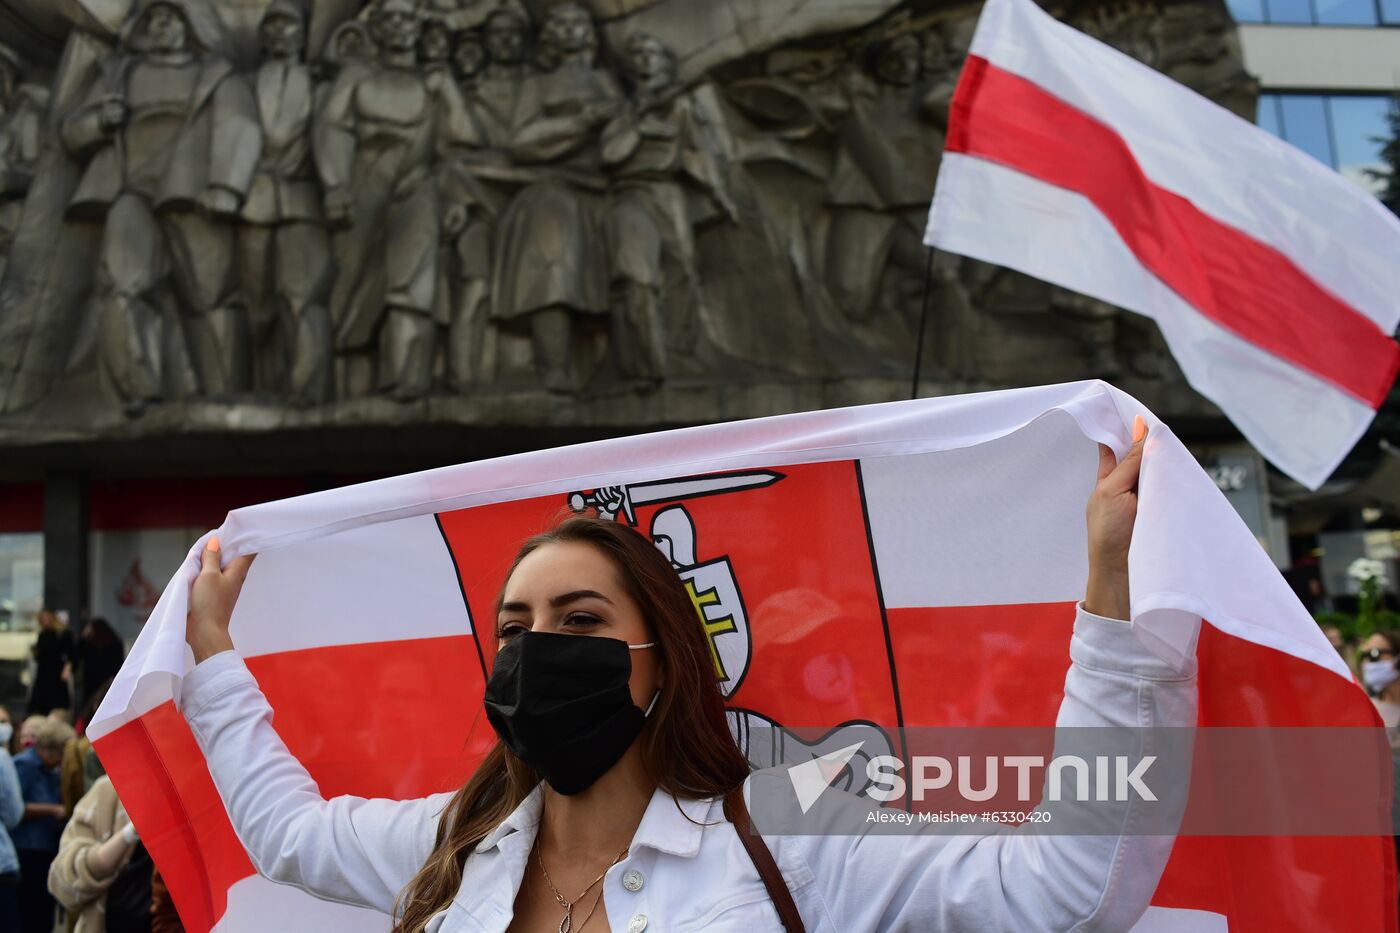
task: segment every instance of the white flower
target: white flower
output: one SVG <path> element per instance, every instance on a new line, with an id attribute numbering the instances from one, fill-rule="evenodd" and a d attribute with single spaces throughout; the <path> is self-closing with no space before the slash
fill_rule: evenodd
<path id="1" fill-rule="evenodd" d="M 1375 578 L 1384 585 L 1386 581 L 1386 567 L 1382 561 L 1363 557 L 1352 561 L 1348 568 L 1348 576 L 1360 582 L 1364 583 L 1368 580 Z"/>

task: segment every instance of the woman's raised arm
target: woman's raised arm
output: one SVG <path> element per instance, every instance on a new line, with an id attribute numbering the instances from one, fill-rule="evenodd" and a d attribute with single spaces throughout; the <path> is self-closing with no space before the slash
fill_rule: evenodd
<path id="1" fill-rule="evenodd" d="M 196 668 L 185 677 L 181 691 L 181 709 L 199 745 L 237 833 L 259 873 L 273 881 L 293 885 L 321 898 L 391 912 L 397 897 L 429 855 L 435 837 L 437 820 L 451 795 L 401 801 L 343 796 L 325 800 L 308 772 L 290 752 L 272 726 L 272 710 L 240 657 L 234 652 L 227 625 L 253 557 L 237 558 L 222 569 L 216 537 L 203 554 L 203 567 L 191 594 L 186 636 L 197 660 Z"/>
<path id="2" fill-rule="evenodd" d="M 1120 464 L 1108 448 L 1102 447 L 1097 483 L 1087 508 L 1090 571 L 1085 600 L 1079 605 L 1069 649 L 1071 661 L 1058 718 L 1054 758 L 1098 747 L 1095 732 L 1112 742 L 1134 744 L 1137 756 L 1157 755 L 1148 784 L 1160 795 L 1156 802 L 1118 791 L 1111 800 L 1084 801 L 1073 793 L 1059 803 L 1041 805 L 1055 820 L 1043 827 L 980 826 L 963 835 L 940 834 L 934 825 L 920 835 L 856 834 L 845 838 L 785 837 L 779 843 L 807 862 L 816 881 L 810 911 L 827 914 L 836 928 L 1011 933 L 1034 931 L 1127 931 L 1146 910 L 1171 852 L 1190 774 L 1190 730 L 1197 721 L 1196 663 L 1193 656 L 1177 667 L 1158 658 L 1142 642 L 1129 621 L 1127 552 L 1136 513 L 1136 486 L 1146 430 L 1137 426 L 1134 444 Z"/>

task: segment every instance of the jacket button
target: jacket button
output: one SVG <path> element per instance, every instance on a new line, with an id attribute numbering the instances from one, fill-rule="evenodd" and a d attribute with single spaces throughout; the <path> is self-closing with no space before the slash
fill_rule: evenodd
<path id="1" fill-rule="evenodd" d="M 628 933 L 643 933 L 648 924 L 648 918 L 644 915 L 639 914 L 633 916 L 630 920 L 628 926 Z"/>
<path id="2" fill-rule="evenodd" d="M 645 880 L 643 876 L 640 872 L 634 870 L 630 870 L 624 873 L 621 883 L 626 890 L 634 893 L 642 889 Z"/>

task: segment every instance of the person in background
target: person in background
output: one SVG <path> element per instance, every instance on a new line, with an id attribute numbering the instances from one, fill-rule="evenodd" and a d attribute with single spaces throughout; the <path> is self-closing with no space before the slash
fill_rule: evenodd
<path id="1" fill-rule="evenodd" d="M 42 715 L 30 715 L 23 722 L 20 729 L 18 739 L 19 752 L 29 749 L 35 744 L 40 726 L 47 721 L 47 717 Z"/>
<path id="2" fill-rule="evenodd" d="M 95 617 L 89 621 L 83 630 L 77 646 L 78 693 L 75 707 L 81 714 L 87 710 L 93 697 L 115 677 L 124 660 L 124 643 L 105 618 Z"/>
<path id="3" fill-rule="evenodd" d="M 48 891 L 77 918 L 73 933 L 151 933 L 151 920 L 153 863 L 120 801 L 109 777 L 100 778 L 78 804 L 61 838 L 58 853 L 47 875 Z"/>
<path id="4" fill-rule="evenodd" d="M 53 709 L 70 707 L 72 702 L 69 685 L 74 649 L 72 634 L 62 624 L 54 610 L 44 609 L 38 615 L 40 630 L 31 651 L 36 663 L 36 671 L 29 704 L 29 714 L 47 715 Z"/>
<path id="5" fill-rule="evenodd" d="M 66 746 L 60 768 L 60 778 L 62 798 L 66 813 L 71 817 L 79 800 L 88 793 L 97 779 L 106 773 L 85 733 L 87 724 L 91 722 L 96 709 L 104 698 L 111 679 L 99 685 L 80 709 L 77 723 L 78 737 Z"/>
<path id="6" fill-rule="evenodd" d="M 19 861 L 10 833 L 19 825 L 24 813 L 24 805 L 17 775 L 9 750 L 14 733 L 9 711 L 0 706 L 0 822 L 5 827 L 0 832 L 0 933 L 19 933 Z"/>
<path id="7" fill-rule="evenodd" d="M 1373 633 L 1362 642 L 1358 656 L 1361 680 L 1375 705 L 1386 730 L 1392 752 L 1392 799 L 1400 799 L 1400 755 L 1400 666 L 1400 631 L 1391 630 Z M 1392 809 L 1392 822 L 1397 858 L 1400 858 L 1400 806 Z"/>
<path id="8" fill-rule="evenodd" d="M 1400 668 L 1396 665 L 1400 656 L 1400 631 L 1391 630 L 1373 633 L 1362 642 L 1359 654 L 1360 678 L 1375 705 L 1388 732 L 1393 750 L 1400 753 Z"/>
<path id="9" fill-rule="evenodd" d="M 151 933 L 184 933 L 184 929 L 167 887 L 157 868 L 153 869 L 151 907 Z"/>
<path id="10" fill-rule="evenodd" d="M 1357 658 L 1356 644 L 1347 642 L 1342 631 L 1336 624 L 1325 624 L 1321 626 L 1322 632 L 1332 646 L 1337 652 L 1353 675 L 1359 679 L 1360 675 Z"/>
<path id="11" fill-rule="evenodd" d="M 47 879 L 49 867 L 57 852 L 64 814 L 60 795 L 59 766 L 65 745 L 76 736 L 72 728 L 62 723 L 46 719 L 39 724 L 35 744 L 19 754 L 14 761 L 25 806 L 21 823 L 12 833 L 20 866 L 20 919 L 22 933 L 53 933 L 55 903 L 48 892 Z"/>

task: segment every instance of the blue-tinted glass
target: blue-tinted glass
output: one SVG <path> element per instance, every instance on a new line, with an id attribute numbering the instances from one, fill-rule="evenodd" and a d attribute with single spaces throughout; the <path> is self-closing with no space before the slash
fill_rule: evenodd
<path id="1" fill-rule="evenodd" d="M 1369 190 L 1377 190 L 1378 182 L 1366 175 L 1366 170 L 1385 170 L 1380 151 L 1389 135 L 1387 115 L 1391 99 L 1380 96 L 1336 96 L 1329 99 L 1338 171 Z"/>
<path id="2" fill-rule="evenodd" d="M 1227 0 L 1228 9 L 1236 21 L 1240 23 L 1259 23 L 1264 22 L 1263 0 Z"/>
<path id="3" fill-rule="evenodd" d="M 1309 0 L 1265 0 L 1266 14 L 1266 21 L 1272 23 L 1295 24 L 1311 24 L 1313 20 Z"/>
<path id="4" fill-rule="evenodd" d="M 1257 118 L 1257 125 L 1276 136 L 1283 136 L 1279 121 L 1278 112 L 1279 101 L 1277 95 L 1261 94 L 1258 101 Z"/>
<path id="5" fill-rule="evenodd" d="M 1316 11 L 1316 22 L 1328 25 L 1377 25 L 1377 13 L 1374 0 L 1313 0 Z"/>
<path id="6" fill-rule="evenodd" d="M 1380 0 L 1380 16 L 1382 23 L 1389 25 L 1400 25 L 1400 0 Z"/>
<path id="7" fill-rule="evenodd" d="M 1319 95 L 1279 95 L 1281 125 L 1283 138 L 1325 164 L 1334 165 L 1332 156 L 1325 104 L 1325 99 Z"/>

